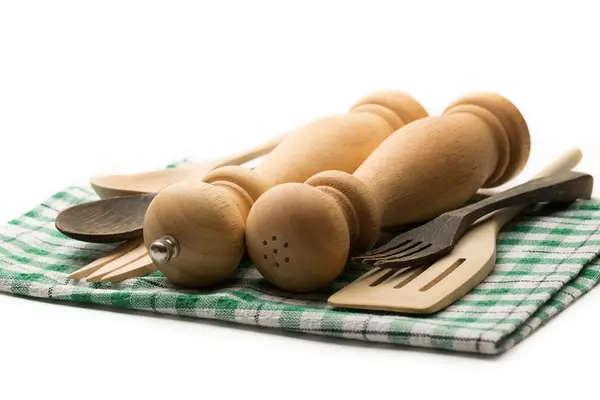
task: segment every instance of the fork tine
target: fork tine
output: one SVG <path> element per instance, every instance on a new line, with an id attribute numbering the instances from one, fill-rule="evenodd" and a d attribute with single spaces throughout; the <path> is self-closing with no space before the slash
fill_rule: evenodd
<path id="1" fill-rule="evenodd" d="M 107 274 L 100 279 L 101 282 L 107 282 L 116 283 L 131 278 L 144 276 L 157 270 L 152 261 L 149 255 L 147 255 L 134 261 L 112 272 Z"/>
<path id="2" fill-rule="evenodd" d="M 146 249 L 143 243 L 142 243 L 127 253 L 103 266 L 98 270 L 87 277 L 87 280 L 91 282 L 99 282 L 101 278 L 108 274 L 129 264 L 147 255 Z"/>
<path id="3" fill-rule="evenodd" d="M 356 257 L 359 258 L 365 256 L 369 256 L 377 254 L 381 252 L 392 250 L 405 245 L 413 239 L 413 235 L 407 235 L 413 231 L 409 231 L 399 235 L 395 237 L 385 244 L 376 248 L 366 252 Z"/>
<path id="4" fill-rule="evenodd" d="M 361 262 L 361 260 L 368 258 L 375 257 L 388 252 L 404 248 L 412 243 L 411 239 L 403 237 L 405 235 L 401 235 L 393 239 L 389 242 L 377 248 L 359 255 L 352 257 L 352 261 L 357 262 Z"/>
<path id="5" fill-rule="evenodd" d="M 401 257 L 392 257 L 379 259 L 372 264 L 373 266 L 385 268 L 402 268 L 410 265 L 432 263 L 442 258 L 451 252 L 451 248 L 433 248 L 429 246 L 411 254 L 407 254 Z"/>
<path id="6" fill-rule="evenodd" d="M 98 270 L 109 263 L 118 258 L 121 257 L 141 244 L 141 240 L 133 240 L 124 243 L 108 254 L 104 256 L 97 259 L 76 271 L 72 273 L 67 277 L 70 279 L 77 280 L 85 278 Z"/>
<path id="7" fill-rule="evenodd" d="M 398 259 L 404 258 L 404 257 L 415 254 L 432 246 L 431 244 L 418 241 L 413 243 L 409 246 L 398 249 L 396 249 L 363 259 L 362 262 L 369 264 L 373 262 L 373 261 L 391 258 Z"/>

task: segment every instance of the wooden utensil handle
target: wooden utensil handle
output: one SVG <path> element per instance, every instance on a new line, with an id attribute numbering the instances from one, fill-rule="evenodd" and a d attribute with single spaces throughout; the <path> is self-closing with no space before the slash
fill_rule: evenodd
<path id="1" fill-rule="evenodd" d="M 541 171 L 535 176 L 536 178 L 548 176 L 562 172 L 567 172 L 579 164 L 582 158 L 582 154 L 581 150 L 577 148 L 574 148 L 569 150 Z M 507 223 L 513 219 L 517 215 L 524 210 L 525 206 L 514 206 L 497 212 L 493 217 L 494 224 L 495 224 L 498 231 Z"/>
<path id="2" fill-rule="evenodd" d="M 449 213 L 463 217 L 463 222 L 467 227 L 471 225 L 480 218 L 494 211 L 504 208 L 514 206 L 526 206 L 534 203 L 551 202 L 571 202 L 578 199 L 590 199 L 593 188 L 593 176 L 577 172 L 567 172 L 551 176 L 537 178 L 520 185 L 514 187 L 504 192 Z"/>
<path id="3" fill-rule="evenodd" d="M 280 144 L 286 137 L 286 135 L 282 135 L 271 140 L 265 142 L 257 146 L 237 153 L 232 155 L 226 156 L 216 162 L 214 168 L 231 165 L 240 165 L 257 158 L 268 154 Z"/>

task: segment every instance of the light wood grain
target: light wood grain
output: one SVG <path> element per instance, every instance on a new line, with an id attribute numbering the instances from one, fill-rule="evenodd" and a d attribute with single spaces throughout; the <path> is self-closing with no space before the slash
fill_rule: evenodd
<path id="1" fill-rule="evenodd" d="M 178 182 L 188 179 L 200 179 L 208 172 L 219 167 L 230 165 L 240 165 L 267 154 L 280 144 L 284 136 L 281 136 L 250 149 L 215 160 L 187 165 L 177 168 L 171 168 L 134 174 L 103 175 L 92 177 L 90 183 L 95 192 L 103 199 L 118 196 L 126 196 L 138 194 L 157 193 L 166 187 Z"/>
<path id="2" fill-rule="evenodd" d="M 146 252 L 142 257 L 138 258 L 133 261 L 103 275 L 99 280 L 101 282 L 109 282 L 113 283 L 120 282 L 127 279 L 143 276 L 155 272 L 156 269 L 150 257 Z"/>
<path id="3" fill-rule="evenodd" d="M 83 279 L 95 273 L 102 268 L 126 255 L 143 244 L 141 239 L 139 240 L 133 240 L 124 243 L 106 255 L 97 259 L 85 266 L 70 274 L 67 278 L 76 280 Z"/>
<path id="4" fill-rule="evenodd" d="M 106 275 L 111 273 L 144 257 L 148 255 L 147 254 L 145 247 L 140 244 L 125 254 L 103 266 L 93 273 L 88 275 L 86 279 L 90 282 L 99 282 Z"/>
<path id="5" fill-rule="evenodd" d="M 220 282 L 233 272 L 241 260 L 245 250 L 245 224 L 248 213 L 255 201 L 269 188 L 283 182 L 301 182 L 318 172 L 330 169 L 336 169 L 351 173 L 366 159 L 373 150 L 393 132 L 405 124 L 428 115 L 420 104 L 404 93 L 391 91 L 376 93 L 357 103 L 348 114 L 323 118 L 296 129 L 287 136 L 254 171 L 241 167 L 224 167 L 212 171 L 201 181 L 190 180 L 172 185 L 162 191 L 149 206 L 144 225 L 144 238 L 146 246 L 150 247 L 154 241 L 168 235 L 174 237 L 179 245 L 179 255 L 164 264 L 156 263 L 156 267 L 176 285 L 188 287 L 203 287 Z"/>
<path id="6" fill-rule="evenodd" d="M 92 211 L 87 208 L 79 215 L 73 213 L 69 219 L 71 223 L 68 227 L 61 223 L 69 225 L 69 221 L 60 221 L 64 211 L 57 217 L 56 228 L 65 234 L 67 228 L 72 235 L 75 226 L 80 226 L 80 236 L 113 236 L 116 222 L 124 233 L 140 232 L 141 236 L 143 220 L 149 200 L 153 198 L 154 194 L 143 194 L 147 191 L 158 191 L 179 179 L 191 179 L 189 173 L 193 169 L 191 177 L 203 176 L 211 169 L 221 166 L 247 162 L 268 153 L 281 141 L 281 137 L 255 147 L 225 158 L 179 168 L 188 170 L 179 176 L 176 169 L 171 169 L 131 175 L 120 175 L 112 177 L 96 177 L 91 180 L 96 183 L 95 190 L 105 199 L 87 204 L 92 206 Z M 146 251 L 142 240 L 136 238 L 126 242 L 105 256 L 98 259 L 69 275 L 69 279 L 83 279 L 88 278 L 92 281 L 99 281 L 109 274 L 112 283 L 125 279 L 143 276 L 156 270 Z M 141 223 L 137 224 L 140 212 L 136 207 L 143 209 Z M 117 234 L 117 239 L 127 237 L 127 234 Z M 113 196 L 120 196 L 125 202 L 114 198 L 106 199 Z M 94 216 L 98 217 L 101 221 L 95 221 Z M 100 233 L 99 228 L 104 228 L 104 232 Z M 128 268 L 126 273 L 122 273 L 124 268 Z M 135 269 L 131 264 L 135 261 Z M 138 261 L 143 257 L 145 261 Z"/>
<path id="7" fill-rule="evenodd" d="M 319 173 L 306 180 L 305 184 L 284 184 L 270 190 L 257 201 L 249 215 L 247 229 L 247 243 L 249 254 L 263 276 L 281 289 L 296 292 L 316 290 L 334 279 L 342 270 L 349 255 L 364 252 L 375 244 L 380 228 L 423 221 L 463 205 L 479 188 L 500 185 L 518 173 L 524 166 L 529 155 L 529 133 L 524 119 L 516 107 L 508 100 L 494 93 L 476 93 L 464 97 L 453 103 L 442 116 L 419 119 L 394 132 L 378 147 L 352 175 L 345 171 L 328 171 Z M 287 248 L 280 247 L 281 243 L 288 243 Z M 276 236 L 278 241 L 269 241 Z"/>

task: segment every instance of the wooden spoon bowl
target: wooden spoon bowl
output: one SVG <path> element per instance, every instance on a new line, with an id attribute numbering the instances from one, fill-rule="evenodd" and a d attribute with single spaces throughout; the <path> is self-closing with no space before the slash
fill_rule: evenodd
<path id="1" fill-rule="evenodd" d="M 145 212 L 156 194 L 124 196 L 98 200 L 77 205 L 66 209 L 59 213 L 55 222 L 56 229 L 65 235 L 80 241 L 99 243 L 110 243 L 134 239 L 142 236 Z"/>

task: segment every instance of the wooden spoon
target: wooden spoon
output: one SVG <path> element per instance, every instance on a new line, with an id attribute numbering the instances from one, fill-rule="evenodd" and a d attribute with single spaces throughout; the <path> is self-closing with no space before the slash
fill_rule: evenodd
<path id="1" fill-rule="evenodd" d="M 142 236 L 144 219 L 147 208 L 158 192 L 165 187 L 177 182 L 189 179 L 201 179 L 210 171 L 218 167 L 245 163 L 268 153 L 280 143 L 284 136 L 278 138 L 251 149 L 219 159 L 180 168 L 160 170 L 138 174 L 102 176 L 92 178 L 91 183 L 101 200 L 89 202 L 68 208 L 59 213 L 55 222 L 57 230 L 69 237 L 82 241 L 100 243 L 106 243 L 117 242 L 134 239 Z"/>
<path id="2" fill-rule="evenodd" d="M 219 159 L 185 166 L 178 168 L 172 168 L 134 174 L 104 175 L 92 177 L 89 183 L 101 199 L 119 196 L 126 196 L 138 194 L 157 193 L 168 186 L 186 179 L 201 179 L 208 172 L 219 167 L 230 165 L 240 165 L 269 153 L 282 141 L 286 135 L 282 135 L 257 147 Z"/>
<path id="3" fill-rule="evenodd" d="M 55 223 L 56 229 L 65 235 L 77 240 L 95 243 L 110 243 L 134 239 L 142 236 L 144 219 L 147 208 L 156 195 L 156 193 L 149 194 L 113 197 L 85 203 L 70 207 L 64 210 L 57 215 Z"/>

